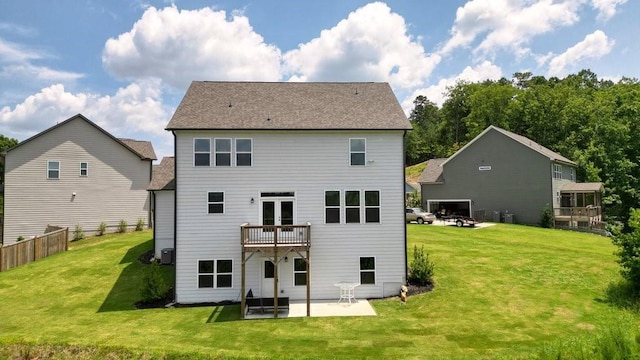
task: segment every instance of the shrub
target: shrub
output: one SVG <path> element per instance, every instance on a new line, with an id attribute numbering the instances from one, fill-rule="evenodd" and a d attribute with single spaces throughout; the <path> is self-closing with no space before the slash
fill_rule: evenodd
<path id="1" fill-rule="evenodd" d="M 153 261 L 145 271 L 143 278 L 143 284 L 140 292 L 143 302 L 153 302 L 162 299 L 166 295 L 170 288 L 164 278 L 158 262 Z"/>
<path id="2" fill-rule="evenodd" d="M 97 235 L 100 236 L 104 235 L 106 232 L 107 224 L 105 222 L 101 222 L 98 227 Z"/>
<path id="3" fill-rule="evenodd" d="M 24 240 L 24 237 L 22 236 L 18 236 L 16 240 L 16 242 L 19 242 Z"/>
<path id="4" fill-rule="evenodd" d="M 121 233 L 126 233 L 128 224 L 126 220 L 122 219 L 123 220 L 120 220 L 118 227 L 118 232 Z"/>
<path id="5" fill-rule="evenodd" d="M 408 280 L 410 284 L 425 286 L 423 285 L 433 284 L 434 264 L 429 258 L 429 254 L 424 254 L 424 245 L 420 248 L 414 245 L 413 260 L 410 265 L 409 270 Z"/>
<path id="6" fill-rule="evenodd" d="M 417 190 L 414 190 L 413 192 L 408 195 L 406 202 L 406 206 L 409 207 L 421 207 L 421 204 L 420 195 Z"/>
<path id="7" fill-rule="evenodd" d="M 73 232 L 73 241 L 76 241 L 84 239 L 85 235 L 82 226 L 79 224 L 77 224 Z"/>
<path id="8" fill-rule="evenodd" d="M 542 211 L 541 214 L 540 226 L 544 228 L 554 228 L 555 226 L 555 219 L 553 211 L 549 205 L 547 204 Z"/>
<path id="9" fill-rule="evenodd" d="M 621 274 L 630 284 L 636 297 L 640 297 L 640 209 L 631 209 L 628 224 L 629 228 L 633 230 L 629 233 L 624 233 L 616 234 L 612 239 L 613 244 L 618 247 L 616 254 L 618 257 L 618 263 L 622 266 Z"/>
<path id="10" fill-rule="evenodd" d="M 139 218 L 136 224 L 135 231 L 142 231 L 144 228 L 145 223 L 144 219 L 140 218 Z"/>

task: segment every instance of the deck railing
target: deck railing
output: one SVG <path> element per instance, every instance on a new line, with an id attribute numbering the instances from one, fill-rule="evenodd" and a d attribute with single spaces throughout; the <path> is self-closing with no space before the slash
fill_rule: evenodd
<path id="1" fill-rule="evenodd" d="M 589 206 L 587 207 L 562 207 L 554 209 L 554 215 L 557 217 L 584 217 L 592 219 L 595 218 L 601 219 L 601 206 Z"/>
<path id="2" fill-rule="evenodd" d="M 285 245 L 310 246 L 311 236 L 310 237 L 311 223 L 303 225 L 255 225 L 245 224 L 241 225 L 241 242 L 243 246 L 250 245 L 270 245 L 277 246 L 278 244 Z"/>

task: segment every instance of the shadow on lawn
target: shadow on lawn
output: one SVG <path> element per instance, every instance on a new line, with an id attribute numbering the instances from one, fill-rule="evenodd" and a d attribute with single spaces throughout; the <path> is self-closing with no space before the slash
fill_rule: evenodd
<path id="1" fill-rule="evenodd" d="M 220 322 L 237 321 L 241 320 L 240 317 L 240 309 L 239 305 L 218 305 L 214 306 L 213 310 L 206 322 L 209 323 Z"/>
<path id="2" fill-rule="evenodd" d="M 138 261 L 138 258 L 147 251 L 152 248 L 152 239 L 133 247 L 128 250 L 121 260 L 119 264 L 128 264 L 122 271 L 106 298 L 98 310 L 100 312 L 135 310 L 135 304 L 140 298 L 140 291 L 144 265 Z"/>
<path id="3" fill-rule="evenodd" d="M 594 301 L 608 304 L 619 309 L 628 310 L 633 312 L 640 313 L 640 294 L 636 293 L 631 283 L 623 279 L 615 281 L 611 281 L 605 289 L 604 292 L 604 299 L 600 298 L 596 298 Z"/>

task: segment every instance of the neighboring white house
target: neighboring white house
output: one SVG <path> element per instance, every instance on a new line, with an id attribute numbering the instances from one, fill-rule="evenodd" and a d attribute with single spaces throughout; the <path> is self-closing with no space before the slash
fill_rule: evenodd
<path id="1" fill-rule="evenodd" d="M 257 297 L 285 297 L 299 299 L 339 299 L 339 290 L 334 284 L 343 281 L 361 284 L 355 290 L 356 298 L 374 298 L 396 295 L 406 279 L 407 262 L 404 205 L 405 194 L 403 141 L 405 133 L 411 126 L 389 85 L 385 83 L 276 83 L 254 82 L 192 82 L 166 129 L 175 135 L 175 184 L 176 302 L 183 303 L 242 301 L 249 290 Z"/>
<path id="2" fill-rule="evenodd" d="M 150 218 L 148 185 L 151 177 L 152 161 L 156 158 L 151 142 L 116 138 L 82 115 L 78 114 L 20 143 L 2 154 L 5 163 L 4 212 L 4 230 L 3 241 L 4 245 L 13 243 L 20 237 L 26 238 L 43 233 L 48 225 L 69 227 L 71 235 L 76 225 L 80 225 L 87 236 L 97 230 L 100 223 L 105 222 L 110 232 L 116 230 L 120 220 L 124 220 L 133 227 L 140 218 L 148 225 Z"/>
<path id="3" fill-rule="evenodd" d="M 148 188 L 152 195 L 152 219 L 154 235 L 154 255 L 156 259 L 161 259 L 161 250 L 174 248 L 174 228 L 175 186 L 174 174 L 175 168 L 175 157 L 164 157 L 159 165 L 153 165 L 153 174 L 151 182 Z"/>

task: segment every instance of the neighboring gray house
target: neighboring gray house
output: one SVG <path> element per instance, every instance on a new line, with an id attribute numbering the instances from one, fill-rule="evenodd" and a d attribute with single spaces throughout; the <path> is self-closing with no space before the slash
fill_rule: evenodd
<path id="1" fill-rule="evenodd" d="M 72 234 L 76 225 L 80 225 L 87 236 L 96 231 L 101 222 L 106 222 L 109 231 L 115 231 L 120 221 L 124 220 L 133 227 L 140 218 L 148 225 L 150 218 L 148 185 L 151 178 L 152 162 L 156 157 L 151 142 L 116 138 L 82 115 L 78 114 L 20 143 L 2 154 L 5 162 L 4 220 L 4 244 L 14 243 L 18 237 L 28 238 L 43 233 L 48 224 L 70 228 Z"/>
<path id="2" fill-rule="evenodd" d="M 602 183 L 576 183 L 576 163 L 542 146 L 527 138 L 491 125 L 448 159 L 431 159 L 419 179 L 422 189 L 422 202 L 427 211 L 440 214 L 454 214 L 477 217 L 486 216 L 486 220 L 536 224 L 540 222 L 542 210 L 547 206 L 554 209 L 557 225 L 562 226 L 585 226 L 602 221 L 601 203 L 603 188 Z"/>
<path id="3" fill-rule="evenodd" d="M 152 220 L 154 235 L 154 254 L 157 259 L 161 258 L 161 252 L 163 249 L 174 248 L 174 226 L 175 182 L 174 178 L 175 164 L 175 157 L 164 157 L 159 165 L 154 165 L 152 179 L 148 189 L 151 193 L 152 197 Z"/>
<path id="4" fill-rule="evenodd" d="M 395 295 L 406 280 L 406 247 L 404 201 L 404 136 L 411 126 L 389 85 L 385 83 L 309 83 L 217 82 L 195 81 L 190 86 L 167 127 L 175 136 L 175 186 L 176 302 L 183 303 L 244 300 L 249 289 L 255 297 L 288 297 L 292 299 L 338 299 L 341 290 L 335 285 L 341 281 L 359 284 L 355 292 L 356 298 L 372 298 Z"/>

